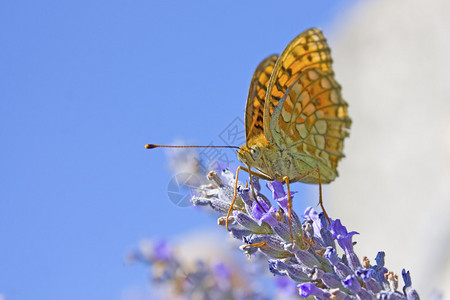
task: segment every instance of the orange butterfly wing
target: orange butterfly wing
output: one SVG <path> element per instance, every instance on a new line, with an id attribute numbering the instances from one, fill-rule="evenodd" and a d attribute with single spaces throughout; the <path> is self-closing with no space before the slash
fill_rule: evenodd
<path id="1" fill-rule="evenodd" d="M 310 183 L 319 183 L 318 173 L 314 172 L 304 178 L 304 175 L 317 167 L 320 167 L 322 183 L 332 182 L 338 176 L 337 167 L 338 162 L 343 156 L 343 141 L 349 135 L 348 130 L 351 124 L 351 120 L 348 116 L 347 109 L 348 105 L 341 96 L 341 88 L 334 78 L 330 49 L 321 31 L 315 27 L 305 31 L 299 35 L 290 43 L 279 57 L 275 55 L 268 57 L 258 66 L 253 77 L 247 101 L 245 121 L 247 148 L 262 141 L 265 146 L 266 161 L 262 160 L 252 161 L 256 168 L 263 173 L 274 178 L 285 174 L 292 181 L 300 181 Z"/>
<path id="2" fill-rule="evenodd" d="M 251 81 L 249 92 L 246 104 L 245 117 L 245 125 L 246 141 L 247 145 L 251 145 L 254 138 L 264 133 L 263 115 L 267 89 L 272 71 L 278 56 L 279 55 L 272 55 L 263 60 L 258 66 L 255 71 Z"/>
<path id="3" fill-rule="evenodd" d="M 267 138 L 272 143 L 273 139 L 270 128 L 270 120 L 274 110 L 280 100 L 284 95 L 290 85 L 307 69 L 316 68 L 322 71 L 327 71 L 332 72 L 331 66 L 332 60 L 330 54 L 330 50 L 324 37 L 321 30 L 316 28 L 312 28 L 303 32 L 291 41 L 280 56 L 275 65 L 268 85 L 266 99 L 264 107 L 264 131 Z"/>
<path id="4" fill-rule="evenodd" d="M 278 147 L 285 149 L 295 157 L 299 167 L 307 171 L 319 166 L 321 173 L 321 178 L 324 183 L 330 182 L 338 176 L 337 167 L 338 161 L 344 156 L 343 151 L 344 138 L 348 136 L 351 120 L 348 116 L 347 109 L 348 105 L 342 97 L 340 85 L 335 81 L 333 73 L 329 71 L 323 72 L 315 68 L 305 71 L 293 82 L 277 105 L 271 118 L 271 133 Z M 300 181 L 318 184 L 318 174 L 314 172 Z"/>

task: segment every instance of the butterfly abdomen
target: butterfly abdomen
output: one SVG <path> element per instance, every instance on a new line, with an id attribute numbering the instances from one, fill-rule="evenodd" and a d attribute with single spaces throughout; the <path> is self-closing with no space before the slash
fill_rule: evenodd
<path id="1" fill-rule="evenodd" d="M 299 182 L 319 184 L 318 172 L 310 172 L 319 166 L 321 173 L 321 179 L 322 183 L 328 183 L 334 180 L 338 174 L 332 166 L 328 166 L 324 163 L 305 155 L 294 155 L 285 149 L 281 149 L 272 143 L 272 145 L 263 150 L 262 159 L 264 163 L 263 169 L 265 174 L 269 175 L 273 179 L 281 182 L 284 181 L 283 177 L 287 175 L 291 182 Z M 303 176 L 308 173 L 311 173 L 307 176 Z"/>

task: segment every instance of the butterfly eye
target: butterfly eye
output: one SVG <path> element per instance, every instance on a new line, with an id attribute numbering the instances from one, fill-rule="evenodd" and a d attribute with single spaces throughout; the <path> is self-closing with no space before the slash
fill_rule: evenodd
<path id="1" fill-rule="evenodd" d="M 253 159 L 256 160 L 260 158 L 261 156 L 261 151 L 260 147 L 254 146 L 251 148 L 250 149 L 250 153 Z"/>

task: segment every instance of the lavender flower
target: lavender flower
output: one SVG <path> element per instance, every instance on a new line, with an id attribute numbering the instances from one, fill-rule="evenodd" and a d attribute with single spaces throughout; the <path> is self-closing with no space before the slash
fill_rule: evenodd
<path id="1" fill-rule="evenodd" d="M 129 255 L 129 261 L 133 262 L 138 261 L 147 264 L 151 267 L 152 274 L 151 278 L 153 283 L 157 286 L 162 294 L 156 298 L 184 300 L 191 299 L 244 299 L 267 300 L 268 296 L 264 294 L 258 286 L 252 283 L 258 276 L 236 264 L 231 264 L 217 256 L 216 260 L 210 261 L 199 259 L 193 261 L 185 257 L 176 251 L 167 241 L 161 240 L 145 241 L 141 242 L 140 248 Z"/>
<path id="2" fill-rule="evenodd" d="M 316 212 L 311 206 L 305 209 L 302 223 L 296 213 L 292 212 L 292 228 L 294 236 L 292 242 L 289 232 L 287 208 L 287 195 L 281 183 L 275 181 L 267 183 L 267 187 L 271 190 L 273 199 L 279 207 L 274 207 L 261 192 L 259 182 L 256 178 L 254 184 L 257 201 L 251 197 L 249 189 L 238 183 L 237 200 L 233 208 L 234 212 L 229 225 L 232 236 L 239 239 L 244 243 L 241 247 L 248 256 L 260 252 L 269 257 L 269 269 L 276 276 L 283 276 L 298 284 L 299 295 L 303 297 L 313 297 L 317 299 L 419 299 L 417 292 L 412 287 L 409 272 L 402 272 L 405 285 L 402 291 L 398 291 L 398 276 L 384 267 L 384 252 L 379 252 L 375 260 L 377 265 L 371 265 L 369 260 L 364 256 L 362 263 L 355 252 L 352 238 L 358 233 L 354 231 L 349 232 L 339 219 L 331 219 L 330 225 L 323 214 Z M 210 184 L 200 187 L 201 195 L 190 199 L 196 205 L 208 205 L 223 215 L 219 220 L 219 225 L 225 225 L 224 218 L 232 200 L 234 189 L 234 176 L 229 170 L 223 170 L 222 175 L 223 181 L 214 171 L 209 174 Z M 337 243 L 344 254 L 339 257 Z"/>

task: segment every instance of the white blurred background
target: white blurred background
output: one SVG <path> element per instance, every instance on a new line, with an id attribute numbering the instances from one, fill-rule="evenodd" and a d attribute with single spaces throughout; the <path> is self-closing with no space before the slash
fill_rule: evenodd
<path id="1" fill-rule="evenodd" d="M 333 33 L 329 36 L 337 79 L 342 84 L 344 97 L 349 103 L 349 113 L 353 120 L 350 137 L 345 146 L 346 157 L 339 166 L 340 176 L 328 189 L 327 203 L 332 215 L 340 216 L 349 229 L 358 231 L 356 251 L 361 256 L 365 255 L 373 260 L 378 249 L 386 252 L 386 265 L 398 274 L 405 268 L 411 270 L 413 285 L 420 292 L 422 299 L 428 299 L 433 289 L 448 290 L 450 283 L 450 82 L 448 73 L 450 69 L 450 2 L 442 0 L 374 0 L 361 2 L 345 15 L 339 17 Z M 450 299 L 448 294 L 443 298 Z"/>

